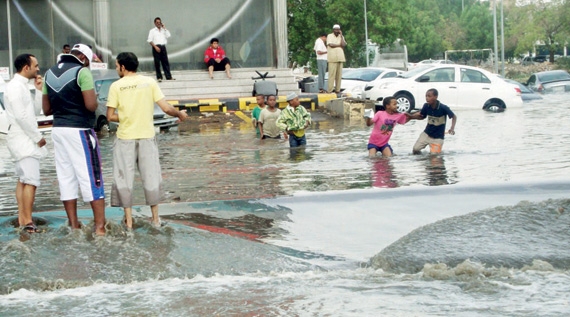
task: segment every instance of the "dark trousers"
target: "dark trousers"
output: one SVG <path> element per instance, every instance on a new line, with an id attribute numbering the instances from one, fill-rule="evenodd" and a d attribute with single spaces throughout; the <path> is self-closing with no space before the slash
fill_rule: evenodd
<path id="1" fill-rule="evenodd" d="M 226 57 L 219 62 L 221 63 L 216 63 L 215 59 L 211 58 L 208 60 L 207 64 L 208 68 L 210 66 L 214 66 L 214 71 L 224 71 L 227 64 L 231 64 L 228 58 Z"/>
<path id="2" fill-rule="evenodd" d="M 169 80 L 172 78 L 170 70 L 169 60 L 168 59 L 166 47 L 165 45 L 155 45 L 160 48 L 161 52 L 159 54 L 152 46 L 152 51 L 154 60 L 154 64 L 156 73 L 156 78 L 158 79 L 162 79 L 162 76 L 160 67 L 161 63 L 166 79 Z"/>

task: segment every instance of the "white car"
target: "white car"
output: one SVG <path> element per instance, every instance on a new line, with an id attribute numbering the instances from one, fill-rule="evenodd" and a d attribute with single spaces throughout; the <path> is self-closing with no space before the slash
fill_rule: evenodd
<path id="1" fill-rule="evenodd" d="M 0 83 L 0 134 L 7 134 L 9 128 L 8 119 L 4 103 L 4 94 L 7 84 L 8 83 Z M 41 105 L 37 109 L 38 113 L 36 119 L 39 128 L 42 133 L 50 132 L 52 128 L 53 120 L 53 116 L 45 116 L 41 111 Z M 34 86 L 31 83 L 29 86 L 32 93 L 32 97 L 35 98 L 36 90 Z"/>
<path id="2" fill-rule="evenodd" d="M 385 78 L 392 78 L 397 76 L 402 73 L 402 71 L 388 68 L 370 67 L 362 68 L 347 70 L 343 70 L 341 85 L 341 92 L 349 95 L 355 98 L 364 98 L 364 92 L 366 85 L 373 81 Z"/>
<path id="3" fill-rule="evenodd" d="M 423 60 L 417 63 L 408 63 L 408 70 L 410 70 L 416 67 L 426 65 L 445 64 L 455 64 L 455 63 L 449 60 L 435 60 L 429 59 L 427 60 Z"/>
<path id="4" fill-rule="evenodd" d="M 438 100 L 454 109 L 468 108 L 475 109 L 481 109 L 493 111 L 501 111 L 509 108 L 522 107 L 521 90 L 516 86 L 506 82 L 494 74 L 479 68 L 461 65 L 430 65 L 420 66 L 393 79 L 385 80 L 379 85 L 368 91 L 368 99 L 381 103 L 385 97 L 394 96 L 398 101 L 398 112 L 408 112 L 416 108 L 420 108 L 425 102 L 425 95 L 427 90 L 433 88 L 437 89 L 439 93 Z"/>

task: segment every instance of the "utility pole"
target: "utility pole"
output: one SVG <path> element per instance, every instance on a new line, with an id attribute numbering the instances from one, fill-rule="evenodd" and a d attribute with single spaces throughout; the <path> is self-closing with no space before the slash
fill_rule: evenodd
<path id="1" fill-rule="evenodd" d="M 367 13 L 366 0 L 363 0 L 364 6 L 364 14 L 365 32 L 365 45 L 366 63 L 367 68 L 369 65 L 369 60 L 368 41 L 367 22 Z"/>
<path id="2" fill-rule="evenodd" d="M 493 0 L 493 19 L 494 39 L 494 52 L 495 56 L 494 61 L 494 72 L 498 74 L 498 50 L 497 31 L 497 26 L 496 7 L 496 0 Z"/>
<path id="3" fill-rule="evenodd" d="M 501 76 L 502 74 L 504 78 L 505 76 L 505 16 L 503 12 L 504 7 L 502 3 L 506 1 L 505 0 L 501 0 Z"/>

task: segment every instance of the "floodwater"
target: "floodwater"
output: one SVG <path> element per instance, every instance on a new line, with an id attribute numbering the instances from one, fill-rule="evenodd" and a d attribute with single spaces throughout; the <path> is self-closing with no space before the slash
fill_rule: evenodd
<path id="1" fill-rule="evenodd" d="M 30 236 L 20 235 L 12 226 L 15 209 L 13 166 L 3 140 L 0 140 L 0 259 L 0 316 L 116 316 L 443 316 L 561 316 L 570 314 L 570 197 L 569 95 L 558 95 L 499 114 L 473 110 L 456 111 L 458 118 L 455 136 L 446 136 L 442 155 L 411 155 L 411 147 L 426 124 L 417 120 L 396 128 L 390 143 L 396 154 L 393 158 L 367 158 L 366 146 L 371 129 L 360 122 L 346 121 L 315 112 L 313 128 L 307 132 L 307 149 L 291 152 L 286 141 L 258 141 L 249 125 L 204 124 L 190 131 L 170 132 L 158 135 L 164 183 L 164 203 L 159 211 L 168 224 L 158 230 L 148 225 L 148 207 L 137 207 L 135 230 L 127 233 L 119 224 L 123 213 L 117 208 L 108 208 L 108 236 L 95 239 L 88 230 L 69 231 L 58 195 L 52 157 L 42 162 L 42 185 L 37 191 L 36 208 L 45 233 Z M 111 184 L 111 135 L 100 136 L 107 192 Z M 82 221 L 88 224 L 92 217 L 89 210 L 81 211 Z M 144 204 L 141 187 L 135 194 L 137 204 Z"/>

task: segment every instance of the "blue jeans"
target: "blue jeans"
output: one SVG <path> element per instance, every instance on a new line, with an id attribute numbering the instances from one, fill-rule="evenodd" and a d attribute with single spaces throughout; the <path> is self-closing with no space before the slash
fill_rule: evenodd
<path id="1" fill-rule="evenodd" d="M 301 146 L 306 145 L 306 137 L 304 134 L 302 137 L 298 137 L 293 134 L 289 135 L 289 141 L 290 147 L 297 147 Z"/>

